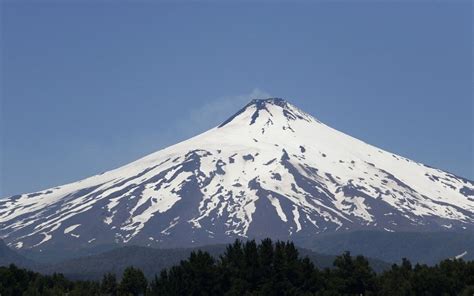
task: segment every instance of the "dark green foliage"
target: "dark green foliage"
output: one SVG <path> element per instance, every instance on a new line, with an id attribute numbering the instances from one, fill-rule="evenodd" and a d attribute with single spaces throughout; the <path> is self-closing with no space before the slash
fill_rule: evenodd
<path id="1" fill-rule="evenodd" d="M 355 259 L 351 257 L 349 252 L 345 252 L 335 260 L 334 265 L 336 268 L 334 272 L 338 281 L 338 291 L 342 294 L 350 294 L 352 293 L 358 295 L 363 294 L 367 291 L 372 291 L 374 290 L 376 274 L 370 267 L 367 259 L 362 256 L 357 256 Z"/>
<path id="2" fill-rule="evenodd" d="M 275 242 L 267 239 L 258 244 L 254 241 L 243 242 L 237 241 L 227 247 L 225 252 L 217 259 L 206 252 L 200 251 L 192 252 L 189 258 L 155 276 L 149 285 L 142 271 L 133 267 L 126 268 L 119 284 L 114 274 L 105 274 L 100 282 L 88 281 L 70 281 L 60 274 L 44 275 L 18 268 L 13 265 L 6 267 L 0 267 L 0 295 L 4 296 L 28 295 L 26 296 L 47 295 L 93 296 L 98 295 L 116 296 L 129 295 L 247 295 L 381 295 L 385 296 L 406 295 L 424 295 L 428 296 L 458 295 L 465 296 L 474 294 L 474 261 L 445 260 L 434 266 L 418 265 L 413 266 L 407 259 L 403 259 L 400 265 L 395 264 L 388 270 L 377 275 L 363 256 L 352 257 L 349 252 L 345 252 L 334 261 L 334 268 L 318 269 L 309 258 L 299 256 L 298 251 L 291 242 Z"/>
<path id="3" fill-rule="evenodd" d="M 69 295 L 99 295 L 98 284 L 93 282 L 72 282 L 67 279 L 61 274 L 56 274 L 44 276 L 37 273 L 18 268 L 14 265 L 10 265 L 9 267 L 0 267 L 0 295 L 5 296 L 21 295 L 30 296 L 49 295 L 53 296 L 58 295 L 64 295 L 65 293 L 69 293 Z"/>
<path id="4" fill-rule="evenodd" d="M 108 273 L 103 276 L 100 287 L 100 291 L 102 295 L 112 296 L 116 296 L 117 294 L 118 289 L 117 280 L 115 275 L 111 273 Z"/>
<path id="5" fill-rule="evenodd" d="M 145 294 L 147 289 L 147 281 L 142 271 L 133 267 L 129 267 L 125 269 L 122 280 L 119 286 L 119 295 L 131 295 L 136 296 Z"/>
<path id="6" fill-rule="evenodd" d="M 400 266 L 396 265 L 393 265 L 391 270 L 384 273 L 379 279 L 379 289 L 381 294 L 389 296 L 406 295 L 414 295 L 414 289 L 412 286 L 412 266 L 410 262 L 404 257 Z"/>
<path id="7" fill-rule="evenodd" d="M 228 246 L 225 252 L 217 262 L 203 252 L 193 253 L 188 261 L 182 261 L 180 265 L 164 272 L 151 283 L 151 295 L 248 295 L 252 294 L 265 295 L 300 294 L 304 291 L 317 291 L 318 278 L 317 271 L 309 259 L 300 259 L 293 243 L 278 242 L 274 245 L 268 238 L 259 245 L 254 241 L 249 241 L 244 244 L 238 241 Z"/>
<path id="8" fill-rule="evenodd" d="M 378 279 L 378 289 L 381 295 L 472 295 L 474 284 L 474 261 L 466 262 L 462 260 L 444 260 L 439 264 L 432 267 L 425 265 L 417 265 L 413 268 L 407 259 L 403 259 L 401 266 L 393 265 L 392 269 L 382 274 Z"/>
<path id="9" fill-rule="evenodd" d="M 165 270 L 161 272 L 160 277 L 156 277 L 150 284 L 150 295 L 214 295 L 219 292 L 218 281 L 219 274 L 217 268 L 215 260 L 210 254 L 200 251 L 192 252 L 188 260 L 181 261 L 181 263 L 177 266 L 172 267 L 169 271 Z"/>
<path id="10" fill-rule="evenodd" d="M 265 239 L 258 246 L 255 241 L 242 242 L 236 241 L 227 247 L 226 251 L 216 262 L 202 253 L 193 253 L 189 259 L 155 277 L 150 286 L 150 295 L 469 295 L 474 289 L 474 262 L 465 262 L 461 260 L 446 260 L 435 266 L 417 265 L 413 268 L 409 260 L 403 259 L 401 265 L 393 265 L 391 269 L 377 275 L 371 267 L 367 259 L 362 256 L 352 257 L 349 252 L 345 252 L 334 261 L 334 268 L 321 270 L 315 267 L 309 259 L 300 257 L 292 242 L 275 242 Z"/>

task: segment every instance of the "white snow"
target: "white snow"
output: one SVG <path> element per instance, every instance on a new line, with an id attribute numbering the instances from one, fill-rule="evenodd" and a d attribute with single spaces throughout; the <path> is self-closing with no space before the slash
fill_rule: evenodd
<path id="1" fill-rule="evenodd" d="M 288 221 L 286 216 L 282 208 L 278 199 L 279 198 L 274 197 L 270 195 L 267 196 L 267 197 L 270 201 L 273 206 L 274 206 L 277 213 L 280 218 L 283 222 L 287 222 Z"/>
<path id="2" fill-rule="evenodd" d="M 76 225 L 72 225 L 64 229 L 64 234 L 67 234 L 71 232 L 81 225 L 82 224 L 74 224 Z"/>
<path id="3" fill-rule="evenodd" d="M 441 227 L 454 228 L 454 221 L 468 225 L 474 223 L 474 201 L 461 194 L 460 189 L 466 187 L 474 191 L 474 186 L 445 172 L 421 164 L 370 145 L 329 127 L 290 104 L 285 107 L 285 111 L 302 118 L 294 120 L 286 118 L 283 108 L 269 101 L 251 125 L 252 117 L 257 107 L 253 105 L 222 127 L 216 127 L 192 138 L 149 155 L 119 168 L 73 183 L 41 191 L 37 195 L 25 194 L 18 197 L 0 200 L 0 224 L 4 227 L 0 231 L 0 236 L 21 239 L 17 234 L 27 229 L 29 234 L 22 236 L 43 235 L 39 245 L 53 238 L 53 232 L 73 218 L 102 206 L 96 221 L 84 221 L 83 224 L 104 223 L 118 233 L 118 239 L 127 242 L 138 234 L 155 216 L 164 217 L 178 204 L 188 199 L 197 199 L 198 207 L 191 216 L 182 217 L 197 230 L 201 228 L 205 219 L 223 219 L 225 233 L 246 236 L 255 215 L 259 213 L 257 191 L 264 190 L 278 218 L 285 223 L 289 222 L 281 204 L 291 204 L 294 220 L 287 224 L 296 225 L 297 232 L 302 230 L 302 222 L 316 233 L 325 231 L 323 223 L 331 223 L 335 229 L 355 223 L 375 225 L 382 219 L 388 219 L 397 214 L 419 225 L 427 216 L 445 219 Z M 289 166 L 306 178 L 320 185 L 317 190 L 327 192 L 329 197 L 322 194 L 312 195 L 305 183 L 299 183 Z M 171 233 L 179 221 L 170 219 L 157 230 L 157 236 Z M 198 188 L 188 196 L 180 196 L 179 191 L 195 180 Z M 391 208 L 386 214 L 377 213 L 371 207 L 376 201 Z M 64 233 L 70 233 L 82 224 L 73 224 L 65 229 Z M 354 194 L 344 192 L 344 186 L 358 188 Z M 188 158 L 191 151 L 195 151 L 198 160 Z M 281 160 L 286 153 L 288 158 L 286 167 Z M 225 173 L 218 173 L 217 162 Z"/>
<path id="4" fill-rule="evenodd" d="M 297 227 L 296 232 L 300 231 L 302 228 L 299 220 L 300 216 L 298 208 L 296 205 L 293 205 L 293 210 L 292 212 L 294 217 L 294 221 Z"/>
<path id="5" fill-rule="evenodd" d="M 43 239 L 38 243 L 34 245 L 34 247 L 38 246 L 46 242 L 52 238 L 52 235 L 51 235 L 47 233 L 43 232 L 44 233 L 40 233 L 43 235 Z"/>
<path id="6" fill-rule="evenodd" d="M 460 254 L 455 256 L 455 259 L 460 259 L 464 257 L 466 254 L 467 256 L 467 253 L 469 252 L 465 251 L 464 252 Z"/>

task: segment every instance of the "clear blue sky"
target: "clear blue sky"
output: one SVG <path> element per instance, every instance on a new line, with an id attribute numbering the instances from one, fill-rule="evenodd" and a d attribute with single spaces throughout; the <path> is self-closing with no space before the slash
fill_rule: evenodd
<path id="1" fill-rule="evenodd" d="M 1 67 L 1 196 L 34 191 L 73 181 L 111 169 L 210 128 L 227 118 L 253 95 L 264 94 L 285 98 L 327 124 L 372 144 L 418 161 L 474 179 L 473 165 L 472 8 L 470 1 L 415 1 L 319 2 L 279 3 L 242 1 L 220 4 L 216 2 L 151 2 L 77 1 L 19 2 L 6 0 L 1 3 L 2 62 Z"/>

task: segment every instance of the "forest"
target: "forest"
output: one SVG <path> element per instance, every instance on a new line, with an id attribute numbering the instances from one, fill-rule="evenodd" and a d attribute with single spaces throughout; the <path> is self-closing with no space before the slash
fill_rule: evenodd
<path id="1" fill-rule="evenodd" d="M 402 259 L 401 263 L 392 265 L 390 269 L 377 274 L 370 266 L 368 260 L 362 256 L 352 256 L 348 251 L 335 258 L 332 268 L 319 269 L 306 257 L 302 257 L 293 243 L 265 239 L 258 243 L 253 240 L 244 242 L 237 240 L 228 246 L 224 254 L 216 258 L 206 252 L 198 250 L 191 253 L 189 258 L 170 268 L 163 270 L 152 278 L 147 279 L 141 270 L 131 266 L 126 269 L 120 277 L 110 273 L 104 275 L 101 281 L 77 281 L 69 280 L 61 274 L 44 275 L 11 265 L 7 267 L 0 267 L 0 296 L 30 295 L 106 295 L 110 296 L 139 295 L 296 295 L 460 295 L 474 295 L 474 262 L 460 259 L 447 259 L 435 265 L 413 264 L 408 259 Z"/>

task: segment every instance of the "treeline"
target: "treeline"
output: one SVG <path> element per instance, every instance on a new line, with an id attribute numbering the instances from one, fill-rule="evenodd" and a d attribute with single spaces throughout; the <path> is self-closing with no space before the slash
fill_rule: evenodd
<path id="1" fill-rule="evenodd" d="M 391 269 L 379 274 L 374 272 L 366 258 L 362 256 L 352 257 L 349 253 L 345 253 L 335 259 L 334 268 L 321 270 L 315 267 L 309 259 L 300 257 L 292 242 L 273 242 L 268 238 L 258 244 L 254 241 L 242 242 L 238 241 L 228 246 L 225 253 L 217 259 L 206 252 L 199 251 L 191 253 L 190 257 L 179 264 L 163 271 L 148 282 L 142 271 L 132 267 L 127 268 L 119 281 L 113 274 L 105 274 L 101 282 L 87 281 L 70 281 L 60 274 L 44 275 L 18 268 L 13 265 L 6 267 L 0 267 L 0 295 L 108 295 L 112 296 L 135 295 L 357 295 L 474 295 L 474 262 L 466 262 L 462 260 L 445 260 L 435 266 L 413 265 L 405 258 L 400 265 L 394 264 Z"/>

